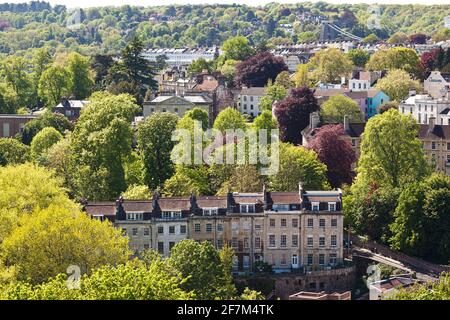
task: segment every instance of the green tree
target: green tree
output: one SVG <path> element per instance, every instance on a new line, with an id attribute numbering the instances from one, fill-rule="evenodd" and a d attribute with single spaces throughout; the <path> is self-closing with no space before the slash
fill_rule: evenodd
<path id="1" fill-rule="evenodd" d="M 318 52 L 311 58 L 309 62 L 310 66 L 314 69 L 313 74 L 321 81 L 325 83 L 339 83 L 342 76 L 348 75 L 351 71 L 353 66 L 352 62 L 348 56 L 340 50 L 333 48 L 329 48 Z"/>
<path id="2" fill-rule="evenodd" d="M 151 191 L 147 186 L 143 185 L 130 185 L 123 195 L 124 198 L 127 199 L 134 200 L 138 200 L 151 199 L 152 195 Z"/>
<path id="3" fill-rule="evenodd" d="M 294 77 L 294 81 L 295 87 L 302 87 L 304 86 L 311 87 L 315 81 L 312 78 L 312 76 L 309 71 L 309 67 L 308 64 L 298 64 L 296 70 Z"/>
<path id="4" fill-rule="evenodd" d="M 377 81 L 376 88 L 380 89 L 385 93 L 393 100 L 399 102 L 406 98 L 408 95 L 410 90 L 414 90 L 418 91 L 422 88 L 420 84 L 417 80 L 413 80 L 409 74 L 405 71 L 400 69 L 391 69 L 385 77 Z"/>
<path id="5" fill-rule="evenodd" d="M 241 36 L 232 37 L 227 39 L 223 44 L 221 49 L 224 52 L 225 60 L 230 60 L 242 61 L 247 59 L 256 53 L 252 46 L 250 44 L 247 38 Z"/>
<path id="6" fill-rule="evenodd" d="M 248 164 L 244 165 L 239 165 L 234 168 L 234 171 L 229 180 L 223 183 L 220 189 L 217 193 L 219 195 L 226 195 L 228 191 L 241 192 L 247 192 L 251 193 L 256 192 L 260 192 L 263 188 L 264 181 L 261 175 L 260 175 L 256 166 Z"/>
<path id="7" fill-rule="evenodd" d="M 164 185 L 163 192 L 166 196 L 170 196 L 174 197 L 179 196 L 187 196 L 193 193 L 202 195 L 206 195 L 211 194 L 210 184 L 208 172 L 208 168 L 203 165 L 192 165 L 194 166 L 177 165 L 174 174 L 170 178 L 165 181 Z"/>
<path id="8" fill-rule="evenodd" d="M 44 283 L 35 285 L 25 282 L 16 282 L 0 286 L 0 299 L 13 300 L 178 300 L 187 300 L 195 298 L 194 294 L 183 291 L 180 287 L 186 280 L 165 261 L 158 257 L 149 265 L 135 259 L 126 263 L 115 266 L 106 265 L 94 270 L 91 275 L 83 275 L 80 280 L 80 289 L 76 290 L 72 289 L 67 286 L 68 279 L 66 274 L 60 274 Z"/>
<path id="9" fill-rule="evenodd" d="M 28 106 L 32 98 L 32 86 L 30 74 L 31 70 L 31 67 L 29 63 L 25 58 L 18 56 L 10 55 L 2 61 L 0 70 L 5 80 L 11 87 L 15 93 L 18 99 L 18 106 L 23 107 Z"/>
<path id="10" fill-rule="evenodd" d="M 362 49 L 356 48 L 358 49 L 351 49 L 347 54 L 348 56 L 351 60 L 354 65 L 358 67 L 364 68 L 364 67 L 369 60 L 370 56 L 368 52 Z"/>
<path id="11" fill-rule="evenodd" d="M 126 190 L 125 171 L 125 161 L 130 157 L 133 134 L 131 123 L 139 109 L 132 97 L 126 94 L 116 96 L 106 93 L 101 93 L 90 98 L 90 102 L 84 109 L 78 121 L 72 136 L 73 160 L 77 165 L 74 177 L 77 186 L 76 194 L 93 200 L 112 200 Z"/>
<path id="12" fill-rule="evenodd" d="M 409 42 L 409 38 L 407 34 L 403 32 L 397 32 L 392 35 L 391 35 L 387 41 L 388 43 L 395 44 L 405 44 Z"/>
<path id="13" fill-rule="evenodd" d="M 421 180 L 429 171 L 429 167 L 424 156 L 421 143 L 418 137 L 418 123 L 409 115 L 407 116 L 400 114 L 397 110 L 391 109 L 386 112 L 376 117 L 371 118 L 367 123 L 361 141 L 361 153 L 357 169 L 358 173 L 358 178 L 377 183 L 381 187 L 386 186 L 394 188 L 405 187 L 409 183 Z"/>
<path id="14" fill-rule="evenodd" d="M 277 76 L 275 80 L 275 84 L 280 85 L 287 89 L 294 87 L 294 82 L 290 80 L 290 75 L 288 71 L 281 71 Z"/>
<path id="15" fill-rule="evenodd" d="M 309 190 L 323 190 L 326 186 L 326 166 L 319 161 L 317 155 L 314 151 L 308 150 L 302 147 L 298 147 L 287 143 L 280 143 L 279 158 L 279 169 L 277 173 L 269 177 L 270 185 L 271 189 L 275 191 L 298 191 L 299 183 L 303 183 L 304 189 Z"/>
<path id="16" fill-rule="evenodd" d="M 81 55 L 77 53 L 71 53 L 68 59 L 68 69 L 70 73 L 71 77 L 71 91 L 72 95 L 75 99 L 80 100 L 87 98 L 90 94 L 94 85 L 90 69 L 90 62 L 88 58 Z"/>
<path id="17" fill-rule="evenodd" d="M 272 106 L 275 101 L 279 101 L 286 97 L 287 93 L 287 91 L 285 87 L 279 84 L 273 83 L 270 79 L 267 87 L 265 96 L 262 97 L 260 101 L 260 106 L 261 110 L 265 111 L 269 111 L 272 112 Z"/>
<path id="18" fill-rule="evenodd" d="M 182 289 L 188 292 L 192 291 L 196 295 L 197 299 L 205 299 L 228 298 L 234 295 L 233 289 L 230 285 L 230 277 L 227 275 L 219 253 L 212 244 L 206 241 L 201 243 L 191 240 L 184 240 L 179 242 L 172 248 L 170 257 L 168 258 L 171 265 L 182 274 L 183 278 L 187 278 L 187 281 L 181 285 Z"/>
<path id="19" fill-rule="evenodd" d="M 188 68 L 188 73 L 192 75 L 192 74 L 199 73 L 203 72 L 205 70 L 209 73 L 211 73 L 213 70 L 213 61 L 207 61 L 207 60 L 203 58 L 199 58 L 191 63 Z"/>
<path id="20" fill-rule="evenodd" d="M 390 243 L 393 248 L 409 254 L 421 257 L 434 262 L 446 264 L 450 259 L 450 237 L 448 233 L 450 226 L 450 177 L 440 174 L 434 174 L 422 182 L 416 182 L 406 188 L 400 195 L 399 202 L 394 214 L 395 220 L 391 225 L 391 229 L 393 233 Z"/>
<path id="21" fill-rule="evenodd" d="M 63 136 L 57 130 L 52 127 L 47 127 L 38 132 L 31 142 L 30 152 L 31 150 L 31 156 L 34 160 L 39 162 L 39 158 L 45 153 L 46 153 L 48 149 L 63 138 Z"/>
<path id="22" fill-rule="evenodd" d="M 45 112 L 36 119 L 34 119 L 26 123 L 21 134 L 19 136 L 23 143 L 29 145 L 36 134 L 41 130 L 46 127 L 52 127 L 62 134 L 64 134 L 66 130 L 70 131 L 73 130 L 73 124 L 63 115 L 58 113 L 54 113 L 48 110 Z"/>
<path id="23" fill-rule="evenodd" d="M 51 108 L 55 106 L 59 103 L 62 98 L 67 98 L 69 97 L 72 84 L 71 81 L 71 73 L 64 68 L 60 66 L 52 66 L 47 69 L 43 72 L 39 81 L 38 92 L 39 96 L 42 100 L 46 101 L 46 105 Z"/>
<path id="24" fill-rule="evenodd" d="M 413 76 L 418 76 L 419 74 L 420 61 L 419 57 L 414 49 L 412 49 L 401 47 L 396 47 L 394 48 L 386 49 L 382 49 L 372 54 L 366 66 L 369 70 L 384 70 L 401 69 L 407 72 Z"/>
<path id="25" fill-rule="evenodd" d="M 450 286 L 450 273 L 446 272 L 441 275 L 438 281 L 430 283 L 421 284 L 417 283 L 411 287 L 401 289 L 388 297 L 387 299 L 392 300 L 450 300 L 450 293 L 448 289 Z"/>
<path id="26" fill-rule="evenodd" d="M 321 115 L 325 123 L 344 123 L 344 117 L 348 116 L 350 121 L 357 122 L 362 122 L 362 114 L 360 108 L 356 102 L 350 98 L 342 95 L 336 95 L 338 96 L 333 96 L 323 103 L 321 109 Z"/>
<path id="27" fill-rule="evenodd" d="M 16 139 L 10 138 L 0 138 L 0 166 L 13 165 L 23 163 L 30 160 L 29 147 L 23 144 Z"/>
<path id="28" fill-rule="evenodd" d="M 68 198 L 60 180 L 54 177 L 53 172 L 45 168 L 35 166 L 29 163 L 20 165 L 0 167 L 0 197 L 0 244 L 6 236 L 8 236 L 17 225 L 20 217 L 31 213 L 39 209 L 44 209 L 52 205 L 54 205 L 75 210 L 78 207 Z"/>
<path id="29" fill-rule="evenodd" d="M 29 280 L 33 283 L 40 283 L 60 273 L 64 273 L 69 266 L 74 265 L 79 266 L 82 273 L 89 273 L 94 269 L 106 264 L 113 265 L 126 262 L 129 256 L 128 239 L 122 235 L 121 231 L 113 227 L 112 223 L 93 220 L 84 213 L 56 206 L 50 206 L 46 209 L 41 210 L 29 215 L 24 215 L 20 221 L 20 225 L 2 242 L 2 252 L 7 263 L 17 266 L 19 270 L 19 280 Z"/>
<path id="30" fill-rule="evenodd" d="M 228 129 L 239 129 L 246 130 L 247 126 L 244 118 L 239 111 L 233 108 L 229 107 L 219 113 L 214 122 L 213 128 L 217 129 L 223 133 Z"/>
<path id="31" fill-rule="evenodd" d="M 173 133 L 176 128 L 179 119 L 176 115 L 168 113 L 155 113 L 138 125 L 137 136 L 138 148 L 142 157 L 144 165 L 144 183 L 152 190 L 162 186 L 166 180 L 172 176 L 174 172 L 174 167 L 170 155 L 175 143 L 171 138 Z"/>

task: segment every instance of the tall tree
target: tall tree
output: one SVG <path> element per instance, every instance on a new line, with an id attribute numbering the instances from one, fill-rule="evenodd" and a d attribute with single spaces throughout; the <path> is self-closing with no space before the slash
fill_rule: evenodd
<path id="1" fill-rule="evenodd" d="M 246 124 L 245 120 L 242 115 L 238 110 L 228 107 L 219 113 L 214 122 L 213 127 L 224 133 L 228 129 L 239 129 L 246 130 Z"/>
<path id="2" fill-rule="evenodd" d="M 75 176 L 77 186 L 76 195 L 95 200 L 109 200 L 114 199 L 126 190 L 124 162 L 130 156 L 133 134 L 131 123 L 139 109 L 134 100 L 131 96 L 124 94 L 116 96 L 106 93 L 94 95 L 83 111 L 78 121 L 72 136 L 73 160 L 77 164 Z"/>
<path id="3" fill-rule="evenodd" d="M 72 85 L 71 80 L 72 78 L 70 72 L 66 69 L 60 66 L 52 66 L 47 69 L 43 72 L 39 81 L 39 86 L 38 91 L 39 95 L 42 100 L 46 101 L 46 105 L 51 108 L 56 106 L 60 102 L 62 98 L 69 98 L 70 93 Z"/>
<path id="4" fill-rule="evenodd" d="M 352 49 L 347 53 L 348 57 L 352 60 L 352 62 L 355 66 L 363 68 L 368 61 L 370 57 L 369 53 L 366 51 L 362 49 Z"/>
<path id="5" fill-rule="evenodd" d="M 342 139 L 344 132 L 342 125 L 327 125 L 320 128 L 315 135 L 313 140 L 309 142 L 308 147 L 316 152 L 319 158 L 319 160 L 327 166 L 327 177 L 328 181 L 333 188 L 341 187 L 344 184 L 351 184 L 352 180 L 352 164 L 355 162 L 356 158 L 355 154 L 349 141 Z"/>
<path id="6" fill-rule="evenodd" d="M 47 150 L 53 145 L 62 139 L 63 137 L 55 128 L 51 127 L 46 127 L 39 132 L 33 139 L 31 143 L 30 149 L 32 158 L 39 163 L 40 159 Z"/>
<path id="7" fill-rule="evenodd" d="M 450 227 L 450 177 L 440 174 L 435 174 L 421 182 L 417 182 L 409 186 L 401 193 L 397 208 L 394 214 L 395 220 L 391 225 L 391 229 L 393 233 L 390 243 L 395 249 L 433 261 L 433 262 L 447 264 L 450 258 L 450 236 L 448 231 Z"/>
<path id="8" fill-rule="evenodd" d="M 372 70 L 377 70 L 381 71 L 385 70 L 400 69 L 404 70 L 412 76 L 418 76 L 420 71 L 420 61 L 418 56 L 415 50 L 407 48 L 399 47 L 387 49 L 382 49 L 372 54 L 365 68 Z"/>
<path id="9" fill-rule="evenodd" d="M 86 57 L 84 57 L 77 53 L 71 53 L 68 59 L 68 69 L 70 73 L 71 77 L 71 91 L 72 95 L 75 99 L 80 100 L 87 98 L 90 94 L 94 85 L 91 74 L 90 67 L 89 59 Z"/>
<path id="10" fill-rule="evenodd" d="M 179 119 L 176 115 L 168 113 L 155 113 L 139 124 L 137 134 L 138 147 L 144 163 L 144 183 L 152 190 L 162 186 L 167 179 L 171 177 L 174 172 L 174 167 L 170 157 L 173 148 L 175 144 L 171 139 L 173 133 L 176 128 Z"/>
<path id="11" fill-rule="evenodd" d="M 274 114 L 279 124 L 281 139 L 284 142 L 289 142 L 295 144 L 301 144 L 302 140 L 301 131 L 309 125 L 310 118 L 310 113 L 320 110 L 317 101 L 313 93 L 308 87 L 302 87 L 293 89 L 292 88 L 290 95 L 277 103 L 274 109 Z"/>
<path id="12" fill-rule="evenodd" d="M 376 183 L 380 186 L 388 186 L 394 188 L 407 186 L 408 183 L 419 181 L 429 172 L 429 167 L 427 164 L 418 135 L 418 123 L 409 115 L 407 116 L 400 114 L 397 110 L 391 109 L 378 116 L 371 118 L 367 123 L 362 137 L 361 146 L 361 153 L 359 161 L 358 172 L 363 178 Z"/>

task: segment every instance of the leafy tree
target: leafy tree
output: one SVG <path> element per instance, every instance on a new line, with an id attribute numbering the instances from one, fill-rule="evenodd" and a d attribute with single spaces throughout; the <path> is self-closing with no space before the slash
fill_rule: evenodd
<path id="1" fill-rule="evenodd" d="M 224 53 L 225 60 L 231 60 L 242 61 L 247 59 L 254 55 L 255 51 L 248 41 L 248 39 L 242 36 L 232 37 L 227 39 L 223 44 L 221 48 Z"/>
<path id="2" fill-rule="evenodd" d="M 52 127 L 62 134 L 64 134 L 66 130 L 73 131 L 73 125 L 64 115 L 57 113 L 53 113 L 49 111 L 46 111 L 36 119 L 30 121 L 25 124 L 22 132 L 19 136 L 23 143 L 29 145 L 36 134 L 41 130 L 46 127 Z"/>
<path id="3" fill-rule="evenodd" d="M 170 196 L 174 197 L 179 196 L 187 196 L 193 193 L 202 195 L 206 195 L 211 194 L 210 184 L 209 180 L 208 169 L 206 166 L 200 165 L 184 166 L 186 165 L 177 165 L 174 174 L 170 178 L 165 181 L 164 185 L 163 192 L 166 196 Z"/>
<path id="4" fill-rule="evenodd" d="M 415 34 L 411 34 L 409 38 L 411 43 L 416 44 L 425 44 L 427 40 L 427 35 L 422 33 L 417 33 Z"/>
<path id="5" fill-rule="evenodd" d="M 70 265 L 78 265 L 82 273 L 89 273 L 94 269 L 106 264 L 113 265 L 126 262 L 129 254 L 128 245 L 128 239 L 122 235 L 120 230 L 116 229 L 108 222 L 103 223 L 92 219 L 82 212 L 75 212 L 69 209 L 55 206 L 51 206 L 46 209 L 22 217 L 18 228 L 14 229 L 10 236 L 4 239 L 2 246 L 2 251 L 6 261 L 18 267 L 20 280 L 29 280 L 33 283 L 40 283 L 60 273 L 64 273 Z"/>
<path id="6" fill-rule="evenodd" d="M 231 278 L 227 274 L 221 259 L 220 253 L 216 250 L 212 244 L 206 241 L 201 243 L 191 240 L 184 240 L 179 242 L 172 248 L 168 263 L 178 270 L 187 281 L 181 285 L 182 289 L 188 292 L 192 291 L 195 295 L 197 299 L 208 299 L 223 298 L 228 299 L 234 296 L 234 288 L 230 284 Z"/>
<path id="7" fill-rule="evenodd" d="M 178 121 L 177 128 L 182 129 L 192 129 L 192 120 L 200 121 L 203 130 L 206 130 L 208 128 L 209 120 L 208 112 L 203 109 L 196 107 L 186 112 L 182 118 Z"/>
<path id="8" fill-rule="evenodd" d="M 445 65 L 450 61 L 446 61 L 449 59 L 445 59 L 446 53 L 446 51 L 440 47 L 423 53 L 420 58 L 422 67 L 426 70 L 429 71 L 439 70 L 445 67 Z"/>
<path id="9" fill-rule="evenodd" d="M 320 128 L 315 135 L 313 140 L 309 142 L 308 147 L 316 152 L 320 161 L 327 166 L 327 179 L 332 188 L 340 187 L 344 184 L 350 184 L 352 181 L 352 164 L 355 162 L 356 158 L 355 154 L 349 141 L 342 139 L 344 132 L 342 125 L 327 125 Z"/>
<path id="10" fill-rule="evenodd" d="M 109 69 L 114 65 L 114 61 L 111 55 L 106 55 L 96 54 L 91 59 L 91 67 L 95 74 L 94 82 L 95 84 L 94 90 L 98 91 L 106 89 L 107 75 L 108 77 Z"/>
<path id="11" fill-rule="evenodd" d="M 61 186 L 61 181 L 53 176 L 53 172 L 41 167 L 27 163 L 22 165 L 12 166 L 0 167 L 0 197 L 0 244 L 6 236 L 8 236 L 17 225 L 19 218 L 24 215 L 29 214 L 39 209 L 44 209 L 53 205 L 75 210 L 77 206 L 68 198 L 64 190 Z"/>
<path id="12" fill-rule="evenodd" d="M 129 186 L 125 193 L 122 196 L 126 199 L 136 200 L 151 199 L 152 195 L 151 191 L 147 186 L 143 185 L 133 185 Z"/>
<path id="13" fill-rule="evenodd" d="M 372 70 L 384 70 L 401 69 L 407 72 L 413 76 L 417 76 L 419 73 L 419 69 L 420 63 L 419 58 L 415 50 L 407 48 L 399 47 L 387 49 L 382 49 L 372 54 L 366 66 L 367 69 Z"/>
<path id="14" fill-rule="evenodd" d="M 442 174 L 435 174 L 421 182 L 417 182 L 407 187 L 400 195 L 399 202 L 394 214 L 396 220 L 392 223 L 391 228 L 393 235 L 390 241 L 392 247 L 403 252 L 421 257 L 434 262 L 446 264 L 450 258 L 450 237 L 447 231 L 450 227 L 450 178 Z"/>
<path id="15" fill-rule="evenodd" d="M 39 161 L 39 158 L 53 145 L 63 138 L 63 136 L 57 130 L 52 127 L 46 127 L 40 131 L 36 135 L 31 142 L 31 146 L 30 150 L 31 152 L 31 156 L 34 160 Z"/>
<path id="16" fill-rule="evenodd" d="M 355 66 L 364 68 L 364 67 L 369 60 L 370 56 L 368 52 L 362 49 L 356 48 L 358 49 L 351 49 L 347 54 L 350 59 Z"/>
<path id="17" fill-rule="evenodd" d="M 383 104 L 379 107 L 378 113 L 381 114 L 389 110 L 390 109 L 397 109 L 398 107 L 398 103 L 395 101 L 389 101 Z"/>
<path id="18" fill-rule="evenodd" d="M 171 139 L 173 133 L 176 128 L 179 119 L 176 115 L 168 113 L 155 113 L 139 124 L 137 134 L 138 148 L 142 156 L 144 164 L 144 181 L 151 191 L 162 186 L 166 180 L 172 176 L 174 172 L 174 168 L 170 156 L 172 150 L 175 144 Z"/>
<path id="19" fill-rule="evenodd" d="M 60 102 L 62 98 L 69 98 L 70 92 L 72 86 L 71 79 L 71 73 L 64 68 L 60 66 L 52 66 L 47 69 L 43 72 L 39 81 L 39 86 L 38 91 L 40 98 L 46 101 L 47 107 L 54 107 Z"/>
<path id="20" fill-rule="evenodd" d="M 387 186 L 392 188 L 405 187 L 409 183 L 421 180 L 429 171 L 423 152 L 420 140 L 418 138 L 418 123 L 409 115 L 407 116 L 400 114 L 397 110 L 391 109 L 386 112 L 376 117 L 371 118 L 367 123 L 361 141 L 361 153 L 358 165 L 358 172 L 362 179 L 376 183 L 381 187 Z"/>
<path id="21" fill-rule="evenodd" d="M 363 38 L 363 42 L 366 43 L 374 44 L 375 43 L 379 41 L 379 39 L 376 35 L 372 33 L 367 36 Z"/>
<path id="22" fill-rule="evenodd" d="M 278 124 L 276 119 L 275 119 L 270 111 L 266 110 L 264 110 L 261 114 L 256 117 L 253 122 L 253 127 L 258 131 L 262 129 L 268 130 L 268 133 L 270 137 L 270 130 L 278 128 Z"/>
<path id="23" fill-rule="evenodd" d="M 321 109 L 321 115 L 325 123 L 344 123 L 344 117 L 348 116 L 350 121 L 357 122 L 361 122 L 363 116 L 362 115 L 360 108 L 356 102 L 350 98 L 343 95 L 336 95 L 338 96 L 333 96 L 323 103 Z"/>
<path id="24" fill-rule="evenodd" d="M 413 80 L 409 74 L 406 71 L 398 69 L 391 69 L 385 77 L 377 81 L 376 88 L 380 89 L 385 93 L 393 100 L 399 102 L 408 96 L 410 90 L 414 90 L 419 91 L 421 87 L 420 83 L 416 80 Z"/>
<path id="25" fill-rule="evenodd" d="M 194 294 L 183 291 L 180 287 L 186 280 L 169 266 L 167 262 L 158 257 L 149 265 L 135 259 L 126 263 L 115 266 L 106 265 L 97 269 L 90 275 L 83 275 L 80 280 L 80 290 L 70 289 L 67 285 L 67 275 L 60 274 L 44 283 L 35 285 L 24 282 L 11 283 L 0 287 L 0 298 L 10 300 L 125 300 L 186 300 L 195 298 Z"/>
<path id="26" fill-rule="evenodd" d="M 311 86 L 311 78 L 309 72 L 309 68 L 307 64 L 298 64 L 296 70 L 294 77 L 294 82 L 296 87 L 309 86 L 307 87 Z"/>
<path id="27" fill-rule="evenodd" d="M 397 32 L 392 35 L 391 35 L 387 41 L 388 43 L 393 44 L 405 44 L 409 42 L 409 38 L 408 35 L 403 32 Z"/>
<path id="28" fill-rule="evenodd" d="M 207 60 L 203 58 L 199 58 L 191 63 L 188 68 L 188 70 L 187 70 L 189 74 L 200 73 L 204 71 L 205 70 L 209 73 L 211 73 L 213 70 L 213 61 L 207 61 Z"/>
<path id="29" fill-rule="evenodd" d="M 448 290 L 450 284 L 450 275 L 448 272 L 441 275 L 438 281 L 430 283 L 420 284 L 418 283 L 412 286 L 413 287 L 402 288 L 396 292 L 392 295 L 388 295 L 390 296 L 386 299 L 393 300 L 450 300 L 450 294 Z"/>
<path id="30" fill-rule="evenodd" d="M 247 126 L 245 120 L 239 111 L 233 108 L 229 107 L 219 113 L 214 122 L 213 127 L 221 132 L 225 133 L 227 129 L 233 130 L 234 129 L 240 129 L 245 130 Z"/>
<path id="31" fill-rule="evenodd" d="M 30 159 L 29 148 L 28 146 L 23 144 L 16 139 L 10 138 L 0 138 L 0 166 L 13 165 L 23 163 Z"/>
<path id="32" fill-rule="evenodd" d="M 130 156 L 133 134 L 131 126 L 131 122 L 139 109 L 134 100 L 131 96 L 124 94 L 116 96 L 104 93 L 91 97 L 90 102 L 83 110 L 72 135 L 73 159 L 77 166 L 75 177 L 77 187 L 76 194 L 94 200 L 105 200 L 114 199 L 122 192 L 126 190 L 124 162 Z"/>
<path id="33" fill-rule="evenodd" d="M 288 143 L 281 143 L 279 153 L 279 169 L 277 173 L 269 177 L 271 190 L 282 191 L 298 191 L 299 183 L 302 182 L 305 189 L 314 190 L 320 190 L 326 187 L 324 182 L 326 181 L 326 166 L 320 162 L 317 155 L 314 151 L 301 147 L 294 146 Z"/>
<path id="34" fill-rule="evenodd" d="M 279 124 L 281 139 L 284 142 L 289 142 L 295 144 L 300 144 L 302 139 L 300 132 L 309 125 L 309 117 L 311 112 L 318 111 L 319 107 L 316 99 L 312 91 L 306 87 L 292 89 L 290 95 L 280 101 L 275 105 L 274 114 Z"/>
<path id="35" fill-rule="evenodd" d="M 294 85 L 293 81 L 290 80 L 290 75 L 288 71 L 281 71 L 277 76 L 275 80 L 275 84 L 280 85 L 287 89 L 294 87 Z"/>
<path id="36" fill-rule="evenodd" d="M 88 57 L 84 57 L 77 53 L 71 53 L 68 59 L 68 69 L 70 73 L 71 77 L 71 90 L 72 94 L 75 99 L 80 100 L 84 99 L 90 95 L 92 88 L 94 84 L 90 72 L 90 65 Z"/>
<path id="37" fill-rule="evenodd" d="M 30 74 L 30 65 L 26 59 L 22 57 L 12 55 L 3 60 L 1 67 L 1 73 L 6 81 L 11 87 L 15 93 L 18 99 L 18 105 L 21 107 L 27 106 L 32 99 L 32 86 Z"/>
<path id="38" fill-rule="evenodd" d="M 445 27 L 442 28 L 436 31 L 432 37 L 432 40 L 435 42 L 445 41 L 450 39 L 450 29 Z"/>
<path id="39" fill-rule="evenodd" d="M 348 56 L 340 50 L 333 48 L 329 48 L 318 52 L 310 59 L 309 64 L 314 70 L 313 73 L 319 80 L 325 83 L 339 83 L 342 76 L 346 76 L 351 71 L 353 66 L 352 62 Z"/>
<path id="40" fill-rule="evenodd" d="M 251 87 L 262 87 L 266 85 L 269 79 L 274 81 L 279 73 L 283 71 L 289 70 L 281 57 L 276 57 L 268 52 L 261 52 L 241 62 L 237 66 L 235 81 L 238 85 L 242 84 Z"/>
<path id="41" fill-rule="evenodd" d="M 264 181 L 262 177 L 259 173 L 257 168 L 253 165 L 248 164 L 246 165 L 240 165 L 235 167 L 232 175 L 229 180 L 223 183 L 220 189 L 217 193 L 219 195 L 226 195 L 228 191 L 245 192 L 260 192 L 263 187 Z"/>
<path id="42" fill-rule="evenodd" d="M 261 98 L 260 102 L 260 106 L 261 110 L 265 111 L 269 111 L 272 112 L 272 107 L 274 102 L 282 100 L 286 96 L 287 92 L 286 88 L 284 86 L 274 83 L 273 82 L 269 80 L 266 91 L 266 95 Z"/>
<path id="43" fill-rule="evenodd" d="M 139 37 L 135 36 L 124 48 L 121 53 L 122 60 L 114 64 L 109 73 L 109 82 L 114 85 L 108 89 L 114 92 L 135 93 L 135 97 L 138 102 L 142 102 L 145 92 L 149 89 L 153 90 L 157 88 L 157 82 L 153 79 L 154 75 L 150 62 L 142 56 L 144 45 L 142 41 Z"/>
<path id="44" fill-rule="evenodd" d="M 355 233 L 362 235 L 367 235 L 370 239 L 386 243 L 391 236 L 391 232 L 389 226 L 393 221 L 393 213 L 397 205 L 399 194 L 398 189 L 388 188 L 381 188 L 375 184 L 361 186 L 360 180 L 351 187 L 351 192 L 344 197 L 344 206 L 347 223 Z"/>

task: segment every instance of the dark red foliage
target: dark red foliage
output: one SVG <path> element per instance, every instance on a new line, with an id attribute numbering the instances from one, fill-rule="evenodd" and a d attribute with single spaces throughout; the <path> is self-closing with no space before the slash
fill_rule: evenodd
<path id="1" fill-rule="evenodd" d="M 434 49 L 430 51 L 424 52 L 421 56 L 421 63 L 423 67 L 426 71 L 433 71 L 433 70 L 441 68 L 445 63 L 444 59 L 445 55 L 445 51 L 440 47 Z"/>
<path id="2" fill-rule="evenodd" d="M 427 36 L 424 34 L 418 33 L 410 36 L 410 42 L 416 44 L 425 44 L 427 40 Z"/>
<path id="3" fill-rule="evenodd" d="M 11 26 L 9 22 L 7 21 L 2 21 L 4 20 L 0 21 L 0 31 L 4 31 L 10 27 Z"/>
<path id="4" fill-rule="evenodd" d="M 327 166 L 327 177 L 330 184 L 333 188 L 341 187 L 344 184 L 351 184 L 352 180 L 352 163 L 356 160 L 356 156 L 349 141 L 344 139 L 344 132 L 343 125 L 340 124 L 336 125 L 327 125 L 317 129 L 317 132 L 313 140 L 309 142 L 308 147 L 316 152 L 321 162 Z"/>
<path id="5" fill-rule="evenodd" d="M 307 86 L 298 88 L 292 89 L 290 95 L 276 104 L 273 112 L 279 124 L 280 132 L 280 137 L 283 142 L 289 142 L 295 145 L 301 144 L 302 140 L 301 131 L 309 125 L 310 113 L 320 110 L 317 100 L 314 96 L 314 92 L 309 89 Z"/>
<path id="6" fill-rule="evenodd" d="M 248 87 L 264 87 L 270 78 L 273 82 L 280 72 L 289 70 L 281 57 L 276 57 L 268 52 L 261 52 L 238 64 L 236 73 L 235 82 L 239 85 L 245 85 Z"/>

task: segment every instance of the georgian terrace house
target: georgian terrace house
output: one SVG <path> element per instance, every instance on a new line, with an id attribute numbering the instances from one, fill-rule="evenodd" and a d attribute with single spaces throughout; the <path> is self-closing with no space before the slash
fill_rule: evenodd
<path id="1" fill-rule="evenodd" d="M 342 198 L 341 191 L 304 191 L 300 184 L 299 192 L 271 192 L 266 190 L 256 193 L 229 193 L 225 196 L 197 196 L 170 198 L 159 197 L 156 192 L 151 200 L 128 200 L 120 198 L 115 202 L 84 203 L 84 210 L 93 218 L 101 220 L 107 219 L 113 222 L 116 227 L 122 229 L 130 239 L 130 247 L 136 252 L 151 248 L 159 251 L 162 255 L 167 256 L 174 245 L 184 239 L 193 239 L 197 241 L 210 241 L 218 250 L 226 244 L 231 246 L 235 251 L 234 272 L 251 272 L 255 261 L 264 261 L 271 265 L 276 272 L 290 271 L 295 269 L 332 268 L 343 261 L 343 231 Z"/>

